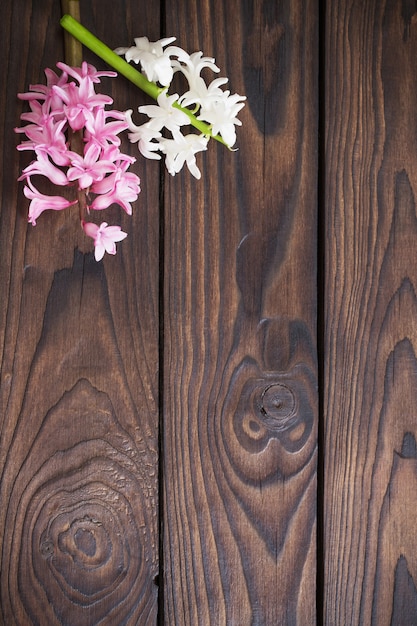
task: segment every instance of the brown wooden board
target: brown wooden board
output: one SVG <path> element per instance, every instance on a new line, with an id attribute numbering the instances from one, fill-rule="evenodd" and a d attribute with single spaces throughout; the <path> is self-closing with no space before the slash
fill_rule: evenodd
<path id="1" fill-rule="evenodd" d="M 188 0 L 166 4 L 166 35 L 176 35 L 180 46 L 212 56 L 229 80 L 231 91 L 247 95 L 236 154 L 212 144 L 200 160 L 203 178 L 198 182 L 185 172 L 174 178 L 166 177 L 165 187 L 163 477 L 165 493 L 163 511 L 164 623 L 180 625 L 266 625 L 315 623 L 316 426 L 317 422 L 316 295 L 318 4 L 314 2 L 220 1 L 196 2 Z"/>
<path id="2" fill-rule="evenodd" d="M 157 615 L 158 511 L 159 171 L 140 160 L 132 168 L 142 178 L 142 190 L 132 217 L 122 216 L 122 225 L 130 236 L 118 246 L 117 255 L 96 263 L 79 225 L 76 211 L 45 212 L 35 228 L 27 224 L 28 203 L 16 178 L 32 157 L 15 151 L 20 138 L 13 130 L 27 104 L 17 100 L 16 93 L 26 91 L 30 83 L 44 82 L 43 69 L 63 60 L 63 33 L 59 24 L 61 3 L 54 1 L 3 0 L 0 5 L 0 42 L 3 71 L 0 95 L 0 172 L 1 180 L 0 249 L 0 418 L 1 432 L 0 455 L 1 486 L 0 499 L 1 583 L 0 622 L 6 626 L 32 624 L 155 624 Z M 85 26 L 98 34 L 110 47 L 129 45 L 135 35 L 143 34 L 158 39 L 160 26 L 159 7 L 127 0 L 116 3 L 103 0 L 81 2 L 81 17 Z M 123 79 L 104 79 L 100 88 L 110 94 L 121 111 L 142 103 L 140 93 Z M 103 70 L 105 65 L 87 52 L 84 58 Z M 136 155 L 136 148 L 125 145 L 124 150 Z M 117 220 L 121 210 L 105 216 Z"/>
<path id="3" fill-rule="evenodd" d="M 236 154 L 215 143 L 199 160 L 203 179 L 196 182 L 186 170 L 174 178 L 164 174 L 162 239 L 159 223 L 161 167 L 140 158 L 134 168 L 142 180 L 142 191 L 131 219 L 123 215 L 122 227 L 130 233 L 115 256 L 97 264 L 72 211 L 44 213 L 35 228 L 27 224 L 27 202 L 16 179 L 31 157 L 14 150 L 19 139 L 13 131 L 25 106 L 15 95 L 44 80 L 43 69 L 62 59 L 63 47 L 59 2 L 4 1 L 0 5 L 1 51 L 5 69 L 0 104 L 0 206 L 0 452 L 1 624 L 18 624 L 203 624 L 315 624 L 315 540 L 317 420 L 316 291 L 317 210 L 318 4 L 311 1 L 174 2 L 161 6 L 146 2 L 93 0 L 81 2 L 81 20 L 111 47 L 130 44 L 135 36 L 175 35 L 180 46 L 215 57 L 232 90 L 248 96 Z M 123 79 L 102 81 L 120 110 L 149 102 Z M 163 396 L 162 429 L 164 503 L 162 521 L 158 517 L 158 391 Z M 156 578 L 160 550 L 162 569 L 159 619 Z M 91 53 L 85 52 L 86 61 L 104 67 Z M 160 329 L 159 302 L 163 302 L 163 325 Z"/>
<path id="4" fill-rule="evenodd" d="M 416 207 L 417 179 L 417 83 L 416 72 L 417 44 L 417 16 L 415 4 L 397 0 L 361 2 L 341 1 L 327 3 L 325 86 L 326 143 L 325 148 L 326 267 L 324 407 L 325 411 L 324 470 L 324 624 L 415 624 L 417 617 L 416 499 L 417 487 L 417 331 L 416 272 L 417 230 Z"/>

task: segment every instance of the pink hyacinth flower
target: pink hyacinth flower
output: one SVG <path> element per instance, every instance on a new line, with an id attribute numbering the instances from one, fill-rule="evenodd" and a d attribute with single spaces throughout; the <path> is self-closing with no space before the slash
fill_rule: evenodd
<path id="1" fill-rule="evenodd" d="M 15 132 L 25 134 L 30 141 L 25 141 L 17 146 L 17 150 L 41 150 L 48 154 L 57 165 L 62 166 L 68 165 L 69 161 L 67 153 L 67 148 L 66 137 L 63 129 L 66 123 L 66 119 L 56 123 L 53 116 L 40 119 L 39 124 L 29 124 L 22 128 L 15 128 Z"/>
<path id="2" fill-rule="evenodd" d="M 85 80 L 80 83 L 79 87 L 73 83 L 69 83 L 64 87 L 54 86 L 52 89 L 55 94 L 59 96 L 63 103 L 61 111 L 59 106 L 55 108 L 55 113 L 63 113 L 65 116 L 70 126 L 74 131 L 81 130 L 85 125 L 87 117 L 89 111 L 93 111 L 95 107 L 103 107 L 113 103 L 113 99 L 106 95 L 95 93 L 92 81 Z"/>
<path id="3" fill-rule="evenodd" d="M 36 225 L 36 220 L 43 211 L 48 210 L 62 210 L 77 203 L 77 200 L 73 201 L 70 201 L 61 196 L 50 196 L 43 194 L 36 189 L 28 177 L 27 183 L 29 185 L 24 187 L 24 195 L 31 200 L 28 215 L 28 220 L 32 225 Z"/>
<path id="4" fill-rule="evenodd" d="M 92 144 L 85 150 L 83 157 L 74 152 L 70 151 L 71 163 L 72 167 L 67 170 L 67 177 L 69 181 L 74 181 L 78 180 L 79 189 L 89 189 L 94 181 L 101 181 L 108 173 L 116 171 L 116 165 L 111 161 L 103 159 L 101 153 L 99 146 Z"/>
<path id="5" fill-rule="evenodd" d="M 122 207 L 128 215 L 132 215 L 132 208 L 131 203 L 136 200 L 140 191 L 140 178 L 133 173 L 125 172 L 120 169 L 104 179 L 94 184 L 91 191 L 98 194 L 91 203 L 90 208 L 96 210 L 102 210 L 115 203 Z"/>
<path id="6" fill-rule="evenodd" d="M 43 150 L 37 150 L 37 160 L 34 161 L 22 171 L 22 175 L 17 179 L 20 181 L 26 179 L 32 175 L 42 175 L 48 178 L 53 183 L 56 185 L 64 186 L 68 185 L 68 180 L 66 175 L 63 171 L 52 164 L 47 155 Z"/>
<path id="7" fill-rule="evenodd" d="M 106 252 L 109 254 L 116 255 L 116 247 L 115 243 L 121 241 L 126 238 L 127 234 L 121 230 L 121 226 L 108 226 L 107 222 L 102 222 L 99 226 L 93 223 L 89 223 L 84 222 L 83 225 L 84 232 L 94 240 L 95 252 L 95 257 L 96 261 L 100 261 Z"/>
<path id="8" fill-rule="evenodd" d="M 57 62 L 57 67 L 67 74 L 73 77 L 79 82 L 87 78 L 94 83 L 100 83 L 100 77 L 117 77 L 117 72 L 111 70 L 99 71 L 93 66 L 84 61 L 82 64 L 81 68 L 77 67 L 73 67 L 66 64 L 62 62 Z"/>
<path id="9" fill-rule="evenodd" d="M 107 112 L 103 109 L 97 109 L 93 112 L 86 113 L 85 136 L 88 143 L 95 143 L 100 146 L 103 150 L 107 148 L 109 143 L 119 147 L 121 141 L 117 134 L 129 128 L 122 112 L 114 111 Z M 116 118 L 109 122 L 105 120 L 110 117 Z"/>
<path id="10" fill-rule="evenodd" d="M 84 233 L 94 239 L 96 261 L 101 260 L 106 252 L 110 254 L 116 254 L 116 242 L 121 241 L 128 235 L 118 226 L 109 226 L 105 221 L 98 225 L 84 222 L 86 213 L 92 208 L 103 209 L 116 202 L 129 214 L 133 213 L 131 203 L 136 200 L 140 191 L 139 178 L 134 174 L 126 172 L 130 165 L 135 162 L 134 158 L 120 151 L 121 142 L 118 135 L 128 128 L 124 113 L 116 110 L 105 111 L 105 107 L 113 102 L 112 97 L 95 92 L 95 83 L 100 83 L 100 76 L 116 76 L 115 72 L 97 71 L 95 67 L 84 62 L 80 68 L 71 67 L 63 63 L 57 65 L 63 71 L 60 77 L 51 70 L 45 70 L 47 85 L 32 85 L 29 92 L 18 95 L 29 104 L 30 110 L 19 117 L 28 124 L 14 131 L 26 135 L 26 140 L 21 142 L 17 149 L 35 151 L 36 158 L 22 172 L 19 181 L 25 180 L 24 194 L 30 201 L 28 221 L 34 225 L 40 214 L 47 209 L 60 210 L 79 204 L 79 214 Z M 69 200 L 59 195 L 44 195 L 32 184 L 33 176 L 41 176 L 55 185 L 72 187 L 74 200 Z"/>

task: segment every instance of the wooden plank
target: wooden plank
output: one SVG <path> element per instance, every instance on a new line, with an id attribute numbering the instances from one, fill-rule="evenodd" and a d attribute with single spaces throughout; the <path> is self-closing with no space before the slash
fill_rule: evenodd
<path id="1" fill-rule="evenodd" d="M 0 6 L 0 41 L 4 71 L 0 111 L 1 204 L 0 227 L 0 416 L 1 424 L 0 469 L 2 473 L 0 501 L 1 581 L 0 622 L 8 626 L 33 624 L 156 624 L 158 590 L 153 580 L 158 571 L 158 387 L 159 173 L 139 161 L 133 168 L 142 178 L 142 191 L 132 218 L 122 217 L 122 226 L 130 235 L 119 247 L 117 255 L 96 263 L 79 225 L 76 212 L 45 212 L 35 228 L 27 224 L 27 202 L 16 182 L 21 166 L 31 158 L 17 154 L 15 147 L 19 140 L 13 131 L 25 106 L 15 95 L 44 80 L 43 68 L 63 59 L 63 34 L 59 25 L 60 11 L 59 2 L 46 1 L 6 0 Z M 94 0 L 81 4 L 81 20 L 111 46 L 126 45 L 144 28 L 142 21 L 146 17 L 147 36 L 158 38 L 160 28 L 158 5 L 149 10 L 146 2 L 121 1 L 116 12 L 112 1 Z M 138 94 L 123 79 L 107 80 L 99 88 L 113 96 L 116 107 L 123 110 L 140 104 Z M 86 52 L 85 59 L 104 70 L 104 64 Z M 105 215 L 118 220 L 121 210 Z"/>
<path id="2" fill-rule="evenodd" d="M 417 134 L 416 123 L 417 87 L 415 64 L 417 52 L 417 16 L 414 4 L 397 0 L 359 2 L 340 0 L 327 4 L 326 31 L 326 150 L 325 202 L 326 212 L 326 312 L 324 398 L 325 417 L 324 510 L 324 624 L 409 624 L 417 622 L 417 560 L 415 548 L 417 475 L 416 416 L 417 334 L 416 269 L 417 229 L 416 210 L 417 176 Z"/>
<path id="3" fill-rule="evenodd" d="M 177 35 L 179 46 L 215 57 L 232 91 L 248 95 L 238 135 L 239 152 L 231 154 L 220 145 L 211 145 L 201 160 L 203 178 L 197 182 L 186 172 L 165 181 L 164 426 L 164 623 L 214 625 L 315 624 L 316 416 L 316 276 L 317 84 L 318 6 L 316 2 L 186 1 L 166 4 L 166 35 Z"/>

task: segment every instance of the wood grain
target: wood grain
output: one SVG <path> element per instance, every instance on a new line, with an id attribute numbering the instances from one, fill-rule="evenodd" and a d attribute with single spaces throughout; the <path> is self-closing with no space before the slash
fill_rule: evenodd
<path id="1" fill-rule="evenodd" d="M 63 34 L 59 26 L 60 2 L 5 1 L 0 5 L 1 47 L 5 73 L 5 88 L 1 90 L 0 159 L 1 184 L 0 245 L 0 359 L 1 367 L 0 410 L 1 428 L 0 465 L 2 474 L 0 500 L 1 576 L 0 622 L 8 626 L 34 624 L 156 624 L 157 614 L 157 589 L 154 579 L 158 571 L 158 409 L 159 171 L 135 164 L 143 189 L 132 218 L 122 217 L 122 227 L 130 233 L 116 255 L 97 264 L 80 228 L 76 212 L 45 212 L 35 228 L 27 224 L 27 202 L 16 179 L 26 159 L 14 149 L 19 140 L 13 130 L 25 105 L 15 95 L 44 80 L 43 68 L 63 59 Z M 82 2 L 81 15 L 84 24 L 113 47 L 129 43 L 147 18 L 147 35 L 159 37 L 159 11 L 154 7 L 151 15 L 143 2 L 141 18 L 137 2 L 120 2 L 116 13 L 112 2 Z M 128 84 L 108 79 L 99 88 L 113 96 L 117 108 L 124 110 L 139 96 Z M 101 68 L 100 61 L 87 53 L 85 59 Z"/>
<path id="2" fill-rule="evenodd" d="M 328 4 L 326 24 L 326 144 L 325 149 L 326 171 L 325 199 L 326 215 L 326 328 L 324 394 L 325 417 L 324 516 L 325 567 L 324 572 L 324 624 L 415 624 L 417 617 L 417 562 L 415 549 L 417 465 L 416 379 L 417 317 L 415 252 L 417 248 L 416 194 L 417 190 L 416 124 L 417 88 L 415 61 L 417 50 L 417 16 L 415 3 L 395 1 L 359 3 L 342 0 Z"/>
<path id="3" fill-rule="evenodd" d="M 316 315 L 317 53 L 318 8 L 315 2 L 210 1 L 166 5 L 166 35 L 178 35 L 179 46 L 214 57 L 230 81 L 230 90 L 248 95 L 248 103 L 241 115 L 244 131 L 237 134 L 239 151 L 233 155 L 221 146 L 211 145 L 200 161 L 204 173 L 200 182 L 185 173 L 165 182 L 164 396 L 163 448 L 164 452 L 164 614 L 166 623 L 213 625 L 315 624 L 315 566 L 317 367 L 315 335 Z"/>

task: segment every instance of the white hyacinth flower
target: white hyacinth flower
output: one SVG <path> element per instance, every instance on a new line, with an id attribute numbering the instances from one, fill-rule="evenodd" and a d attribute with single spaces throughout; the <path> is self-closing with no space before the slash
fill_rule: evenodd
<path id="1" fill-rule="evenodd" d="M 173 107 L 174 102 L 178 101 L 178 94 L 174 94 L 169 97 L 165 89 L 158 97 L 157 100 L 158 105 L 146 105 L 138 107 L 138 111 L 147 115 L 150 119 L 148 126 L 155 131 L 159 131 L 164 127 L 173 134 L 183 125 L 189 124 L 189 118 L 184 112 L 177 108 Z"/>
<path id="2" fill-rule="evenodd" d="M 219 86 L 228 82 L 228 78 L 217 78 L 207 85 L 204 80 L 200 76 L 200 80 L 194 80 L 192 85 L 190 82 L 190 89 L 180 97 L 179 102 L 182 106 L 188 107 L 194 104 L 208 108 L 212 102 L 223 97 L 225 92 Z"/>
<path id="3" fill-rule="evenodd" d="M 211 124 L 213 135 L 220 134 L 229 147 L 232 147 L 236 141 L 236 135 L 235 126 L 243 123 L 236 117 L 237 113 L 243 108 L 246 97 L 235 94 L 231 96 L 229 91 L 225 91 L 221 98 L 212 99 L 208 99 L 203 102 L 201 112 L 197 119 L 204 121 Z"/>
<path id="4" fill-rule="evenodd" d="M 165 153 L 167 170 L 174 176 L 186 163 L 193 176 L 200 178 L 201 174 L 196 164 L 195 154 L 206 149 L 210 137 L 215 137 L 231 148 L 236 142 L 236 125 L 242 125 L 236 114 L 243 108 L 245 97 L 237 94 L 231 95 L 229 90 L 224 90 L 223 86 L 228 82 L 228 78 L 219 77 L 207 82 L 201 75 L 204 69 L 216 73 L 220 71 L 212 57 L 204 57 L 201 50 L 190 55 L 181 48 L 171 45 L 175 41 L 175 37 L 164 38 L 153 43 L 146 37 L 134 38 L 135 45 L 127 48 L 119 48 L 114 51 L 141 66 L 141 70 L 150 81 L 163 86 L 155 104 L 140 106 L 137 111 L 148 116 L 148 121 L 138 127 L 132 120 L 132 109 L 126 112 L 130 141 L 138 143 L 139 152 L 147 158 L 161 159 L 159 152 Z M 168 95 L 168 88 L 172 81 L 175 73 L 182 73 L 188 84 L 188 88 L 180 97 L 177 93 Z M 182 127 L 191 125 L 196 127 L 201 134 L 183 134 Z M 171 138 L 166 135 L 167 131 L 171 134 Z"/>
<path id="5" fill-rule="evenodd" d="M 141 64 L 142 69 L 148 80 L 152 82 L 158 82 L 163 86 L 167 86 L 171 83 L 174 71 L 171 62 L 171 56 L 176 56 L 185 62 L 189 56 L 183 49 L 175 46 L 171 46 L 164 50 L 165 46 L 175 41 L 175 37 L 164 38 L 155 42 L 150 42 L 147 37 L 134 38 L 135 46 L 127 48 L 118 48 L 114 51 L 120 55 L 124 55 L 127 62 L 132 61 L 137 64 Z"/>
<path id="6" fill-rule="evenodd" d="M 189 134 L 185 136 L 180 133 L 176 133 L 173 139 L 168 139 L 162 138 L 160 141 L 160 149 L 166 156 L 166 166 L 170 174 L 174 175 L 180 171 L 185 163 L 193 176 L 199 180 L 202 174 L 196 164 L 195 154 L 199 152 L 207 149 L 208 137 L 203 135 Z"/>
<path id="7" fill-rule="evenodd" d="M 135 125 L 132 120 L 132 110 L 127 110 L 125 113 L 126 122 L 128 123 L 128 128 L 129 132 L 128 137 L 131 143 L 138 143 L 138 148 L 142 155 L 146 158 L 158 160 L 162 157 L 155 152 L 160 149 L 158 141 L 162 136 L 160 132 L 154 130 L 149 127 L 148 122 L 139 126 Z"/>
<path id="8" fill-rule="evenodd" d="M 171 62 L 175 71 L 180 71 L 187 79 L 189 86 L 189 90 L 181 96 L 180 101 L 184 106 L 188 106 L 187 98 L 192 103 L 199 102 L 200 97 L 204 97 L 207 91 L 207 84 L 201 76 L 201 72 L 204 68 L 208 68 L 214 72 L 219 72 L 220 70 L 215 63 L 215 59 L 211 57 L 203 57 L 201 51 L 192 54 L 185 60 L 183 64 L 179 60 Z"/>

